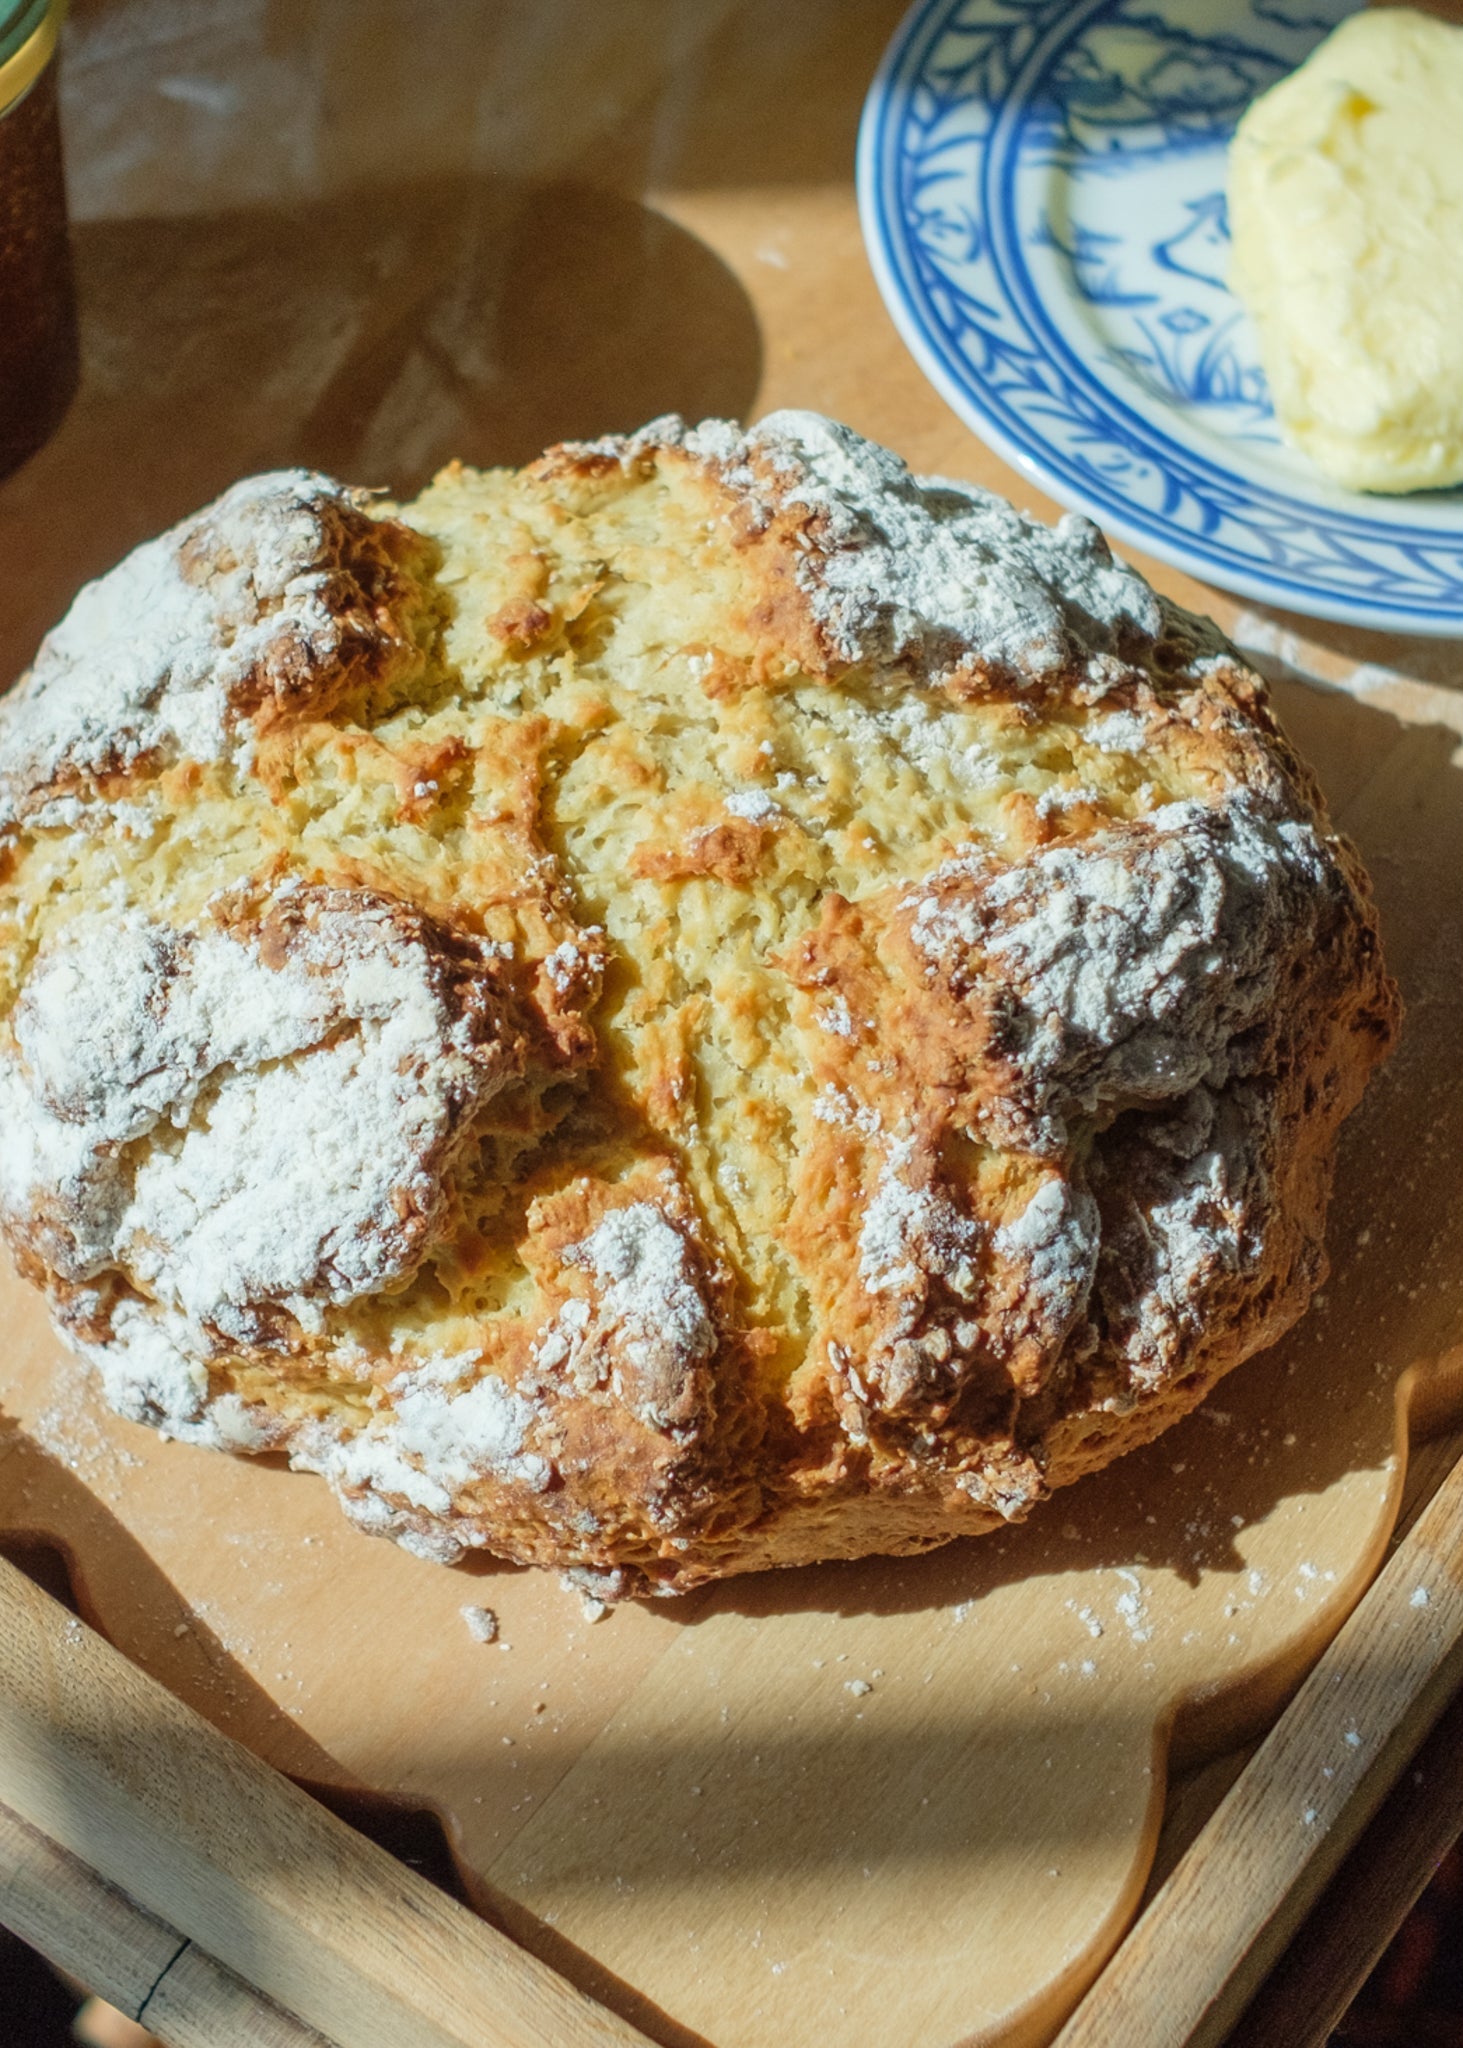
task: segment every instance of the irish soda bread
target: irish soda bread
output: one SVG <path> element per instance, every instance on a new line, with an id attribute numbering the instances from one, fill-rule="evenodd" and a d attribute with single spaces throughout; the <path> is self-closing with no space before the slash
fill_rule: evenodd
<path id="1" fill-rule="evenodd" d="M 1364 879 L 1246 670 L 1213 629 L 1164 603 L 1078 518 L 1050 530 L 965 485 L 917 482 L 894 457 L 814 415 L 779 413 L 752 430 L 660 420 L 633 437 L 558 448 L 520 475 L 450 468 L 404 509 L 299 471 L 248 480 L 84 590 L 0 715 L 0 1210 L 13 1251 L 122 1413 L 197 1444 L 281 1452 L 328 1478 L 356 1522 L 447 1561 L 469 1546 L 568 1569 L 601 1593 L 668 1591 L 757 1566 L 927 1547 L 1021 1517 L 1047 1493 L 1159 1432 L 1300 1314 L 1319 1279 L 1333 1137 L 1396 1028 Z"/>

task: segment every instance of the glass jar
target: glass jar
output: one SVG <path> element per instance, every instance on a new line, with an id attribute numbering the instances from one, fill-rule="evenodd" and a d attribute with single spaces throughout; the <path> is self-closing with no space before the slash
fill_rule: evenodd
<path id="1" fill-rule="evenodd" d="M 0 0 L 0 476 L 32 454 L 57 427 L 75 391 L 79 367 L 74 293 L 67 223 L 57 99 L 57 32 L 65 0 Z"/>

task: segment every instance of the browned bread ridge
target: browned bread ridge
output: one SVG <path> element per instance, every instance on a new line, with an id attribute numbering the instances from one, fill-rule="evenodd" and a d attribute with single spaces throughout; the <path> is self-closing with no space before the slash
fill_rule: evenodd
<path id="1" fill-rule="evenodd" d="M 1212 627 L 1165 603 L 1078 518 L 1049 529 L 969 486 L 914 479 L 896 458 L 815 415 L 778 413 L 753 430 L 661 419 L 632 437 L 557 448 L 520 474 L 452 469 L 399 509 L 303 471 L 251 479 L 84 590 L 0 712 L 0 1217 L 15 1254 L 122 1413 L 199 1444 L 276 1451 L 327 1477 L 357 1522 L 448 1561 L 470 1546 L 559 1567 L 604 1594 L 670 1591 L 765 1565 L 926 1548 L 1021 1517 L 1047 1493 L 1157 1433 L 1301 1314 L 1319 1281 L 1334 1135 L 1397 1028 L 1364 876 L 1270 715 L 1262 685 Z"/>

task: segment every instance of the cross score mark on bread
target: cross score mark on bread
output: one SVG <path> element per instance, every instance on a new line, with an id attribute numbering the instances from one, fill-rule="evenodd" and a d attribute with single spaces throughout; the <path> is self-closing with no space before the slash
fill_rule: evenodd
<path id="1" fill-rule="evenodd" d="M 1047 1492 L 1158 1432 L 1300 1314 L 1319 1280 L 1333 1137 L 1397 1025 L 1364 878 L 1268 712 L 1262 687 L 1211 627 L 1163 602 L 1077 518 L 1048 530 L 978 490 L 915 480 L 894 457 L 814 415 L 777 414 L 749 433 L 716 422 L 558 448 L 520 475 L 450 468 L 404 509 L 301 472 L 249 480 L 82 592 L 0 714 L 0 1215 L 18 1258 L 123 1413 L 203 1444 L 277 1450 L 328 1477 L 357 1521 L 447 1560 L 474 1546 L 571 1569 L 598 1592 L 670 1591 L 760 1565 L 926 1547 L 1020 1517 Z"/>

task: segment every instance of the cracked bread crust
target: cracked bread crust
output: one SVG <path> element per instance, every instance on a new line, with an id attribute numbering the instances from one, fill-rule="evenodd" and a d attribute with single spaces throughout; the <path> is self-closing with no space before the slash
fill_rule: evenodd
<path id="1" fill-rule="evenodd" d="M 764 1565 L 926 1548 L 1020 1518 L 1047 1493 L 1159 1432 L 1301 1314 L 1320 1279 L 1334 1136 L 1397 1029 L 1365 878 L 1269 714 L 1262 686 L 1211 628 L 1163 602 L 1077 518 L 1048 529 L 968 486 L 915 480 L 895 458 L 815 415 L 778 414 L 752 430 L 660 420 L 633 437 L 560 447 L 520 474 L 448 469 L 413 506 L 387 507 L 305 472 L 250 480 L 82 593 L 0 715 L 0 1223 L 120 1412 L 205 1445 L 281 1452 L 327 1477 L 356 1522 L 447 1561 L 472 1547 L 562 1568 L 605 1595 L 670 1591 Z"/>

